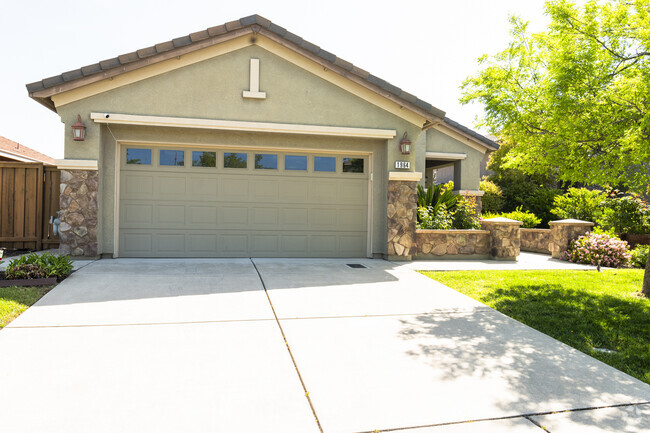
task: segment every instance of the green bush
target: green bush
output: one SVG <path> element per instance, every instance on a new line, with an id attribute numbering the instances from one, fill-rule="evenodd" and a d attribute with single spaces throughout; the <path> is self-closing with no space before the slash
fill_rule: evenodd
<path id="1" fill-rule="evenodd" d="M 585 188 L 569 188 L 568 192 L 563 195 L 554 197 L 554 207 L 550 212 L 561 219 L 576 219 L 593 222 L 599 221 L 603 213 L 603 204 L 608 195 L 599 190 L 589 190 Z"/>
<path id="2" fill-rule="evenodd" d="M 616 233 L 650 233 L 650 205 L 644 201 L 641 197 L 635 194 L 627 195 L 622 194 L 617 191 L 613 191 L 604 201 L 603 211 L 599 223 L 604 230 L 612 230 Z"/>
<path id="3" fill-rule="evenodd" d="M 7 279 L 19 279 L 42 278 L 56 277 L 59 282 L 68 276 L 73 270 L 73 266 L 71 261 L 68 256 L 60 255 L 54 255 L 50 253 L 45 253 L 41 255 L 33 253 L 16 258 L 10 262 L 5 271 Z"/>
<path id="4" fill-rule="evenodd" d="M 435 209 L 432 207 L 418 207 L 418 219 L 417 228 L 421 229 L 444 230 L 448 230 L 452 228 L 452 216 L 443 205 Z"/>
<path id="5" fill-rule="evenodd" d="M 529 211 L 523 211 L 520 205 L 515 211 L 502 213 L 491 213 L 487 212 L 482 214 L 482 218 L 485 219 L 499 217 L 507 218 L 523 222 L 522 228 L 535 228 L 540 224 L 542 220 Z"/>
<path id="6" fill-rule="evenodd" d="M 472 196 L 465 196 L 458 199 L 456 208 L 453 213 L 452 219 L 454 229 L 480 229 L 480 221 L 476 212 L 476 199 Z"/>
<path id="7" fill-rule="evenodd" d="M 631 251 L 631 256 L 630 263 L 633 267 L 637 268 L 641 268 L 645 269 L 648 257 L 650 246 L 646 245 L 638 245 L 635 249 Z"/>
<path id="8" fill-rule="evenodd" d="M 503 194 L 501 188 L 495 183 L 485 178 L 480 182 L 480 190 L 484 192 L 484 195 L 482 197 L 482 210 L 486 212 L 496 213 L 501 211 L 504 203 Z"/>

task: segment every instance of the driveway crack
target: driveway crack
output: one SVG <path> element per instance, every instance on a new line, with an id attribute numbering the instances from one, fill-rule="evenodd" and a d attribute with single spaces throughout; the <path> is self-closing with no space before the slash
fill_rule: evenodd
<path id="1" fill-rule="evenodd" d="M 290 347 L 289 343 L 277 315 L 263 278 L 260 272 L 252 258 L 250 260 L 256 271 L 259 277 L 264 290 L 276 321 L 295 369 L 304 392 L 304 394 L 308 402 L 320 432 L 323 433 L 323 429 L 314 407 L 313 403 L 309 395 L 309 392 L 303 379 Z"/>

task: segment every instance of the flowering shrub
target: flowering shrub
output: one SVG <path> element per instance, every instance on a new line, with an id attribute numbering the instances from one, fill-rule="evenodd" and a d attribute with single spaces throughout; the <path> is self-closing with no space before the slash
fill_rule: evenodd
<path id="1" fill-rule="evenodd" d="M 621 240 L 615 237 L 611 237 L 605 234 L 601 234 L 587 233 L 576 240 L 572 241 L 566 254 L 566 259 L 572 262 L 577 263 L 617 268 L 625 266 L 629 263 L 631 256 L 627 242 Z"/>

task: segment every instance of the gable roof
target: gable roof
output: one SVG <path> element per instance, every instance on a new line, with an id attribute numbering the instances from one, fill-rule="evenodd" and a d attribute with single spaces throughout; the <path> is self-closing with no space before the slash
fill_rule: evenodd
<path id="1" fill-rule="evenodd" d="M 27 162 L 42 162 L 49 165 L 55 165 L 55 159 L 34 150 L 21 144 L 0 136 L 0 157 L 11 159 L 15 159 L 16 161 Z"/>
<path id="2" fill-rule="evenodd" d="M 394 100 L 432 122 L 440 122 L 444 118 L 445 112 L 407 92 L 311 43 L 258 15 L 246 17 L 148 47 L 124 54 L 35 82 L 26 85 L 30 97 L 56 112 L 51 96 L 160 62 L 228 40 L 248 34 L 261 34 L 301 53 L 312 59 L 325 64 L 329 69 L 357 82 L 385 97 Z"/>
<path id="3" fill-rule="evenodd" d="M 26 85 L 30 97 L 55 112 L 56 108 L 52 96 L 126 73 L 249 34 L 253 37 L 259 34 L 303 55 L 330 70 L 408 109 L 426 119 L 423 129 L 439 124 L 443 124 L 462 133 L 468 138 L 491 150 L 497 149 L 499 144 L 446 117 L 444 111 L 388 82 L 319 47 L 288 31 L 284 28 L 259 15 L 252 15 L 243 18 L 128 53 L 124 54 L 38 81 Z"/>

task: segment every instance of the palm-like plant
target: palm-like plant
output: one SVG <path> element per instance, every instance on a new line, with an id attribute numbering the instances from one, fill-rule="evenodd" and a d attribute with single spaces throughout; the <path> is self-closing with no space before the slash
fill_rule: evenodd
<path id="1" fill-rule="evenodd" d="M 453 194 L 451 190 L 447 189 L 444 189 L 444 184 L 431 185 L 428 189 L 424 189 L 421 185 L 417 185 L 417 203 L 418 207 L 431 208 L 431 213 L 436 214 L 442 205 L 445 207 L 447 211 L 452 212 L 456 209 L 457 205 L 458 196 Z"/>

